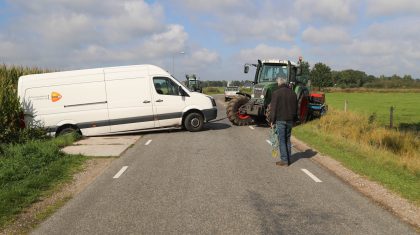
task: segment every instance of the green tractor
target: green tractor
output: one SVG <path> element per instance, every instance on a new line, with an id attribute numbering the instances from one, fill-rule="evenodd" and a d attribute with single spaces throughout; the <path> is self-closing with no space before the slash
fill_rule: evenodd
<path id="1" fill-rule="evenodd" d="M 192 75 L 186 75 L 186 86 L 192 91 L 194 91 L 202 93 L 202 89 L 201 82 L 200 82 L 195 74 L 190 74 Z"/>
<path id="2" fill-rule="evenodd" d="M 301 58 L 298 63 L 292 62 L 288 60 L 258 60 L 258 64 L 245 64 L 243 72 L 248 73 L 250 65 L 256 67 L 256 70 L 253 89 L 251 95 L 239 92 L 238 95 L 229 102 L 226 111 L 228 119 L 235 125 L 242 126 L 257 123 L 266 123 L 269 110 L 269 105 L 271 101 L 271 94 L 278 88 L 277 81 L 277 77 L 281 76 L 287 78 L 287 82 L 292 89 L 296 92 L 298 100 L 298 115 L 300 123 L 303 123 L 310 119 L 319 117 L 325 113 L 327 109 L 325 103 L 325 97 L 321 94 L 311 94 L 306 84 L 308 82 L 301 74 Z"/>

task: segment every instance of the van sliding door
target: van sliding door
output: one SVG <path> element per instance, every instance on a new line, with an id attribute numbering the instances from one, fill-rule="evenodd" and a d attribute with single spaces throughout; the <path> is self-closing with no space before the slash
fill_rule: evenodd
<path id="1" fill-rule="evenodd" d="M 149 77 L 145 74 L 140 74 L 137 72 L 105 72 L 109 114 L 109 118 L 111 127 L 111 132 L 116 133 L 121 132 L 142 130 L 156 127 L 153 113 L 153 103 L 151 99 Z"/>

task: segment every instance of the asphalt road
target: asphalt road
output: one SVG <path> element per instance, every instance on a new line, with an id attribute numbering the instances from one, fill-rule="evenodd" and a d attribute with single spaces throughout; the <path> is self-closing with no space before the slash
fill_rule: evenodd
<path id="1" fill-rule="evenodd" d="M 312 156 L 302 153 L 294 153 L 294 163 L 288 167 L 278 167 L 271 155 L 271 146 L 266 142 L 269 130 L 265 127 L 241 127 L 233 126 L 225 118 L 225 104 L 222 96 L 217 97 L 220 120 L 206 125 L 206 131 L 195 133 L 181 131 L 149 133 L 144 136 L 120 158 L 114 161 L 110 167 L 85 190 L 67 204 L 35 230 L 33 234 L 417 234 L 412 228 L 347 185 L 309 159 Z M 313 174 L 317 178 L 312 178 L 301 169 Z"/>

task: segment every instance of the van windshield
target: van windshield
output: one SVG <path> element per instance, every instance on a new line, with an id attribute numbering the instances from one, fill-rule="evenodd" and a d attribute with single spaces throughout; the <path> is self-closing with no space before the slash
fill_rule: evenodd
<path id="1" fill-rule="evenodd" d="M 178 83 L 184 90 L 191 91 L 188 87 L 187 87 L 181 82 L 172 75 L 171 76 L 172 78 L 178 82 Z"/>

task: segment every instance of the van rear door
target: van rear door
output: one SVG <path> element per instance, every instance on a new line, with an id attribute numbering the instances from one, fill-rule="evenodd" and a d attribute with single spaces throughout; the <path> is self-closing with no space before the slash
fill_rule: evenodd
<path id="1" fill-rule="evenodd" d="M 106 69 L 105 72 L 106 88 L 108 101 L 109 117 L 111 128 L 111 132 L 116 133 L 120 132 L 133 131 L 155 128 L 155 123 L 153 111 L 153 103 L 151 98 L 149 77 L 146 70 L 129 71 L 110 69 Z"/>

